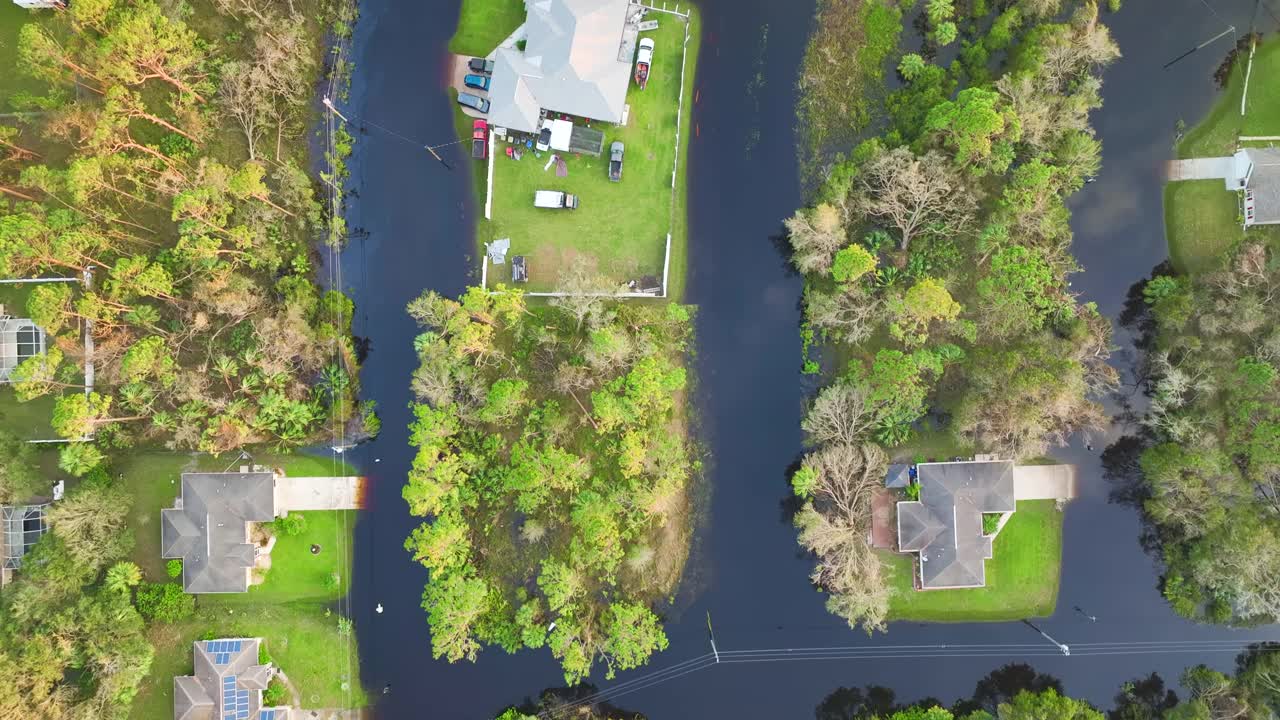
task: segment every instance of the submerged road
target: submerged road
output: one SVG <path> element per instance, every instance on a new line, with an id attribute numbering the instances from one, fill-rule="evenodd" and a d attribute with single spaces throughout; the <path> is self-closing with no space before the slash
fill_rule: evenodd
<path id="1" fill-rule="evenodd" d="M 1170 654 L 1167 645 L 1119 648 L 1139 654 L 1074 653 L 1068 658 L 1024 624 L 892 625 L 888 634 L 869 638 L 830 616 L 807 580 L 812 561 L 799 552 L 784 509 L 787 469 L 803 449 L 799 423 L 804 397 L 813 389 L 798 372 L 800 278 L 789 269 L 779 241 L 782 220 L 801 203 L 793 138 L 795 83 L 813 5 L 761 0 L 703 0 L 705 42 L 697 74 L 700 99 L 693 115 L 702 132 L 690 142 L 690 302 L 698 305 L 697 407 L 708 450 L 711 496 L 677 607 L 667 626 L 672 646 L 647 668 L 619 676 L 622 683 L 710 652 L 705 617 L 710 612 L 721 652 L 756 648 L 949 645 L 952 649 L 876 650 L 873 657 L 727 664 L 699 669 L 627 695 L 618 703 L 653 718 L 805 718 L 836 687 L 875 684 L 893 687 L 901 698 L 968 696 L 979 678 L 1006 662 L 1023 659 L 1062 679 L 1068 692 L 1107 706 L 1123 681 L 1157 671 L 1172 683 L 1185 666 L 1203 661 L 1229 668 L 1231 653 Z M 349 224 L 356 233 L 342 260 L 343 283 L 356 302 L 355 333 L 370 340 L 362 391 L 378 402 L 384 433 L 352 454 L 370 479 L 370 509 L 358 522 L 354 602 L 364 685 L 394 690 L 375 697 L 378 718 L 483 718 L 561 681 L 558 666 L 547 651 L 484 650 L 475 664 L 432 661 L 425 615 L 418 605 L 426 575 L 402 548 L 415 524 L 399 495 L 411 458 L 407 435 L 415 327 L 402 308 L 426 287 L 454 296 L 471 280 L 471 177 L 458 145 L 452 173 L 407 143 L 375 135 L 360 138 L 351 166 Z M 1211 74 L 1230 41 L 1196 53 L 1165 73 L 1162 63 L 1220 31 L 1220 23 L 1198 0 L 1126 0 L 1122 14 L 1106 17 L 1126 57 L 1105 74 L 1105 106 L 1094 118 L 1105 151 L 1101 178 L 1074 199 L 1075 250 L 1084 268 L 1073 287 L 1114 319 L 1129 287 L 1165 257 L 1159 177 L 1179 117 L 1193 125 L 1214 98 Z M 1132 507 L 1110 504 L 1097 453 L 1121 428 L 1088 450 L 1079 442 L 1058 455 L 1080 466 L 1080 495 L 1067 511 L 1064 565 L 1058 613 L 1036 625 L 1066 644 L 1280 639 L 1275 628 L 1240 631 L 1192 624 L 1174 616 L 1160 596 L 1153 562 L 1139 545 L 1139 522 Z M 447 41 L 456 23 L 457 3 L 364 0 L 355 42 L 355 76 L 349 106 L 355 115 L 432 144 L 449 142 L 454 132 L 445 87 Z M 1253 0 L 1222 0 L 1216 10 L 1240 28 L 1248 27 Z M 999 656 L 960 656 L 954 645 L 999 646 Z M 1117 366 L 1131 362 L 1131 345 L 1121 333 Z"/>

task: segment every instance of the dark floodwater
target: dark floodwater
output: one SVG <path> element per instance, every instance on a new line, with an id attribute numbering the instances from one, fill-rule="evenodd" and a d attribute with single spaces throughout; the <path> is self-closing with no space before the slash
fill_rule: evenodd
<path id="1" fill-rule="evenodd" d="M 1021 624 L 928 626 L 895 623 L 887 635 L 869 638 L 831 618 L 806 580 L 810 567 L 779 507 L 786 494 L 785 471 L 802 447 L 798 426 L 806 384 L 797 371 L 800 280 L 789 271 L 774 242 L 782 220 L 800 203 L 793 135 L 794 83 L 813 3 L 758 0 L 704 0 L 704 44 L 697 75 L 701 98 L 693 114 L 701 133 L 690 142 L 691 271 L 688 301 L 699 305 L 698 406 L 710 452 L 712 496 L 679 611 L 668 620 L 671 648 L 628 679 L 708 652 L 704 615 L 711 612 L 720 649 L 889 644 L 1034 643 L 1039 637 Z M 358 522 L 354 602 L 364 684 L 377 694 L 378 717 L 483 718 L 561 681 L 557 665 L 545 650 L 510 656 L 491 648 L 474 665 L 432 661 L 425 615 L 418 605 L 426 571 L 410 561 L 401 544 L 418 520 L 409 517 L 399 491 L 412 456 L 406 442 L 414 328 L 402 307 L 425 287 L 456 295 L 469 280 L 471 198 L 461 151 L 451 173 L 409 143 L 381 134 L 362 137 L 352 162 L 350 225 L 361 232 L 343 258 L 343 282 L 357 303 L 356 332 L 373 343 L 363 378 L 365 394 L 378 401 L 385 426 L 381 438 L 353 453 L 373 480 L 372 507 Z M 1161 64 L 1225 27 L 1197 0 L 1126 0 L 1122 14 L 1107 18 L 1126 57 L 1106 73 L 1105 107 L 1094 120 L 1105 147 L 1102 176 L 1075 200 L 1076 253 L 1085 268 L 1074 287 L 1114 318 L 1129 286 L 1165 257 L 1158 175 L 1179 117 L 1193 125 L 1214 98 L 1210 76 L 1229 40 L 1199 52 L 1165 73 Z M 1273 628 L 1246 632 L 1197 626 L 1174 617 L 1157 593 L 1155 568 L 1138 545 L 1139 524 L 1132 508 L 1109 504 L 1096 455 L 1078 443 L 1059 455 L 1082 466 L 1084 496 L 1068 509 L 1060 611 L 1040 625 L 1064 643 L 1280 638 Z M 805 718 L 837 686 L 879 684 L 895 688 L 902 698 L 968 696 L 978 678 L 1017 655 L 1007 657 L 771 663 L 714 667 L 626 696 L 618 704 L 661 718 Z M 444 88 L 445 47 L 456 21 L 457 1 L 362 0 L 349 112 L 423 142 L 448 143 L 454 131 Z M 1203 661 L 1228 666 L 1232 655 L 1148 655 L 1034 658 L 1036 668 L 1062 678 L 1068 692 L 1106 705 L 1123 680 L 1156 671 L 1172 681 L 1186 665 Z M 1251 21 L 1253 0 L 1214 0 L 1219 13 L 1242 29 Z M 1077 604 L 1100 619 L 1093 625 L 1071 611 Z M 763 51 L 763 83 L 752 81 Z"/>

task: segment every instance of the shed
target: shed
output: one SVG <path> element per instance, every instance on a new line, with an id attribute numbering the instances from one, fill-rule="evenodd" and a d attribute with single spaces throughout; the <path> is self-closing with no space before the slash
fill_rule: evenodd
<path id="1" fill-rule="evenodd" d="M 512 260 L 512 281 L 516 283 L 523 283 L 527 282 L 527 272 L 525 256 L 514 256 Z"/>
<path id="2" fill-rule="evenodd" d="M 904 488 L 908 486 L 911 480 L 910 465 L 906 464 L 894 464 L 889 466 L 886 474 L 885 485 L 886 488 Z"/>

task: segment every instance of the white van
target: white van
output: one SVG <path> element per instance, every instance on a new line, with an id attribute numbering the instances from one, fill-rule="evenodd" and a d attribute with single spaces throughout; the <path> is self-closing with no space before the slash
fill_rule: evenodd
<path id="1" fill-rule="evenodd" d="M 558 209 L 577 209 L 578 205 L 578 196 L 558 191 L 539 190 L 535 192 L 534 206 L 539 208 Z"/>

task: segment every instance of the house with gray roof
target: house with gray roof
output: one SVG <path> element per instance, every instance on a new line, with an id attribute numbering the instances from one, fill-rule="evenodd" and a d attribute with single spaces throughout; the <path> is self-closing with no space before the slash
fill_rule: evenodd
<path id="1" fill-rule="evenodd" d="M 262 707 L 262 694 L 278 671 L 272 664 L 258 662 L 262 638 L 232 638 L 193 642 L 194 675 L 174 677 L 174 720 L 289 720 L 292 716 L 290 707 Z"/>
<path id="2" fill-rule="evenodd" d="M 1014 462 L 1009 461 L 924 462 L 916 466 L 920 500 L 897 502 L 897 523 L 899 551 L 919 553 L 919 588 L 924 589 L 969 588 L 985 586 L 985 561 L 992 558 L 992 536 L 983 534 L 983 513 L 1010 513 L 1016 510 Z"/>
<path id="3" fill-rule="evenodd" d="M 627 0 L 526 0 L 525 48 L 501 47 L 494 53 L 495 64 L 488 96 L 491 104 L 489 119 L 493 126 L 532 133 L 537 131 L 544 111 L 551 111 L 613 123 L 622 121 L 634 54 L 635 25 L 628 22 L 634 10 Z"/>
<path id="4" fill-rule="evenodd" d="M 1235 169 L 1234 177 L 1227 179 L 1228 188 L 1243 191 L 1243 211 L 1244 225 L 1280 224 L 1280 148 L 1246 148 L 1238 151 L 1233 157 Z"/>
<path id="5" fill-rule="evenodd" d="M 272 521 L 276 516 L 276 476 L 270 472 L 229 472 L 225 473 L 184 473 L 181 477 L 181 490 L 174 507 L 162 510 L 161 533 L 161 556 L 166 559 L 179 558 L 183 560 L 183 589 L 189 593 L 230 593 L 247 592 L 259 549 L 250 540 L 251 523 Z"/>

